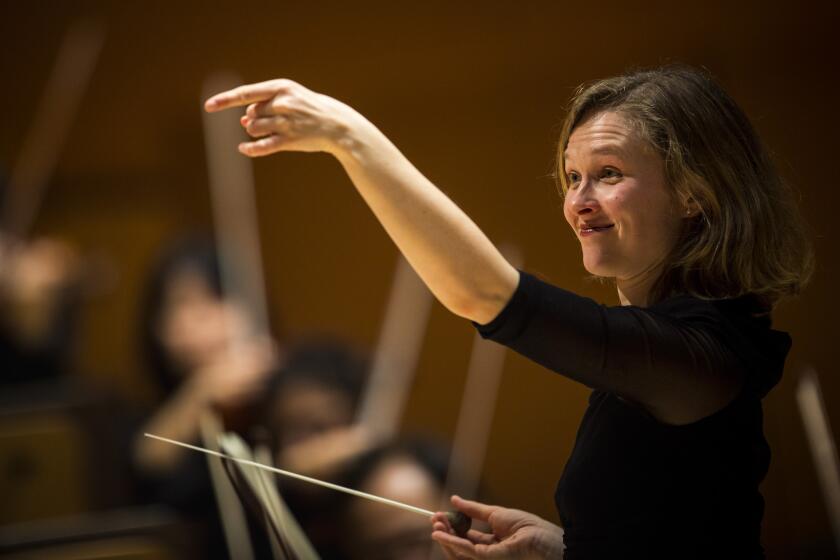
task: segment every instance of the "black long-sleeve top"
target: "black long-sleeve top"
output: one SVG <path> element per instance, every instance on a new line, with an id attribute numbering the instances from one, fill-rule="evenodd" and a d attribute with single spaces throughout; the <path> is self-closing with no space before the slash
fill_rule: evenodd
<path id="1" fill-rule="evenodd" d="M 510 302 L 490 324 L 477 326 L 481 335 L 503 344 L 546 367 L 593 388 L 573 449 L 557 488 L 555 500 L 565 530 L 566 558 L 570 560 L 623 558 L 764 558 L 760 542 L 760 526 L 764 504 L 758 488 L 769 467 L 770 450 L 763 435 L 761 398 L 779 381 L 790 343 L 788 334 L 772 330 L 768 314 L 760 315 L 752 297 L 713 301 L 686 296 L 673 297 L 645 308 L 630 306 L 608 307 L 545 283 L 524 272 Z M 692 386 L 695 376 L 737 375 L 744 385 L 735 399 L 719 411 L 691 424 L 673 425 L 658 422 L 633 396 L 656 394 L 657 386 Z"/>

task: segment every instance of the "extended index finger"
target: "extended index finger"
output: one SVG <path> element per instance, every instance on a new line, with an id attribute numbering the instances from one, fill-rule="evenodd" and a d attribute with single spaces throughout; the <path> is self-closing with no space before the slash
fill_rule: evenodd
<path id="1" fill-rule="evenodd" d="M 270 99 L 287 87 L 287 80 L 270 80 L 262 82 L 240 86 L 227 91 L 216 94 L 209 98 L 205 103 L 205 109 L 209 112 L 214 112 L 230 108 L 243 106 L 264 101 Z"/>

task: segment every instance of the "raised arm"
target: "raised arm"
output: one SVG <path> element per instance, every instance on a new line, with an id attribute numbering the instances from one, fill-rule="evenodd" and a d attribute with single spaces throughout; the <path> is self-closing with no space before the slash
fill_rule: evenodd
<path id="1" fill-rule="evenodd" d="M 478 327 L 482 336 L 503 344 L 545 367 L 593 388 L 615 393 L 642 406 L 661 421 L 671 424 L 686 424 L 703 418 L 723 408 L 744 389 L 757 396 L 765 393 L 779 378 L 790 340 L 787 334 L 769 329 L 769 319 L 753 318 L 743 306 L 748 304 L 740 300 L 706 301 L 686 296 L 669 299 L 646 308 L 631 306 L 608 307 L 549 284 L 523 272 L 517 291 L 504 309 L 491 323 Z"/>
<path id="2" fill-rule="evenodd" d="M 356 188 L 405 257 L 441 303 L 455 314 L 479 323 L 487 323 L 499 313 L 514 292 L 518 281 L 518 274 L 477 226 L 456 204 L 420 173 L 378 129 L 354 109 L 330 97 L 316 93 L 292 81 L 283 79 L 242 86 L 214 96 L 207 101 L 205 107 L 210 112 L 236 107 L 248 107 L 241 121 L 247 132 L 256 140 L 240 144 L 240 152 L 253 158 L 281 151 L 322 151 L 332 154 L 340 161 Z"/>

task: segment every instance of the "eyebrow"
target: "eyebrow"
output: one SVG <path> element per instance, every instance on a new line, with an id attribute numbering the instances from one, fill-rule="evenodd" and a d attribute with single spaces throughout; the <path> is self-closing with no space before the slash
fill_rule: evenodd
<path id="1" fill-rule="evenodd" d="M 615 155 L 624 157 L 627 155 L 627 151 L 617 144 L 613 143 L 599 144 L 592 150 L 591 154 L 602 155 Z M 568 160 L 569 156 L 568 151 L 564 151 L 564 159 Z"/>

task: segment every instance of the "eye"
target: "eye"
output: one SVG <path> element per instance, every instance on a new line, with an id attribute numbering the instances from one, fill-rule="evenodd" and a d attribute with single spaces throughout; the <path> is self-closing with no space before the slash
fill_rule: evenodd
<path id="1" fill-rule="evenodd" d="M 622 175 L 620 171 L 614 168 L 607 167 L 602 170 L 600 178 L 609 181 L 615 181 L 622 178 Z"/>
<path id="2" fill-rule="evenodd" d="M 567 173 L 567 181 L 569 185 L 569 188 L 575 188 L 581 179 L 580 174 L 574 171 Z"/>

